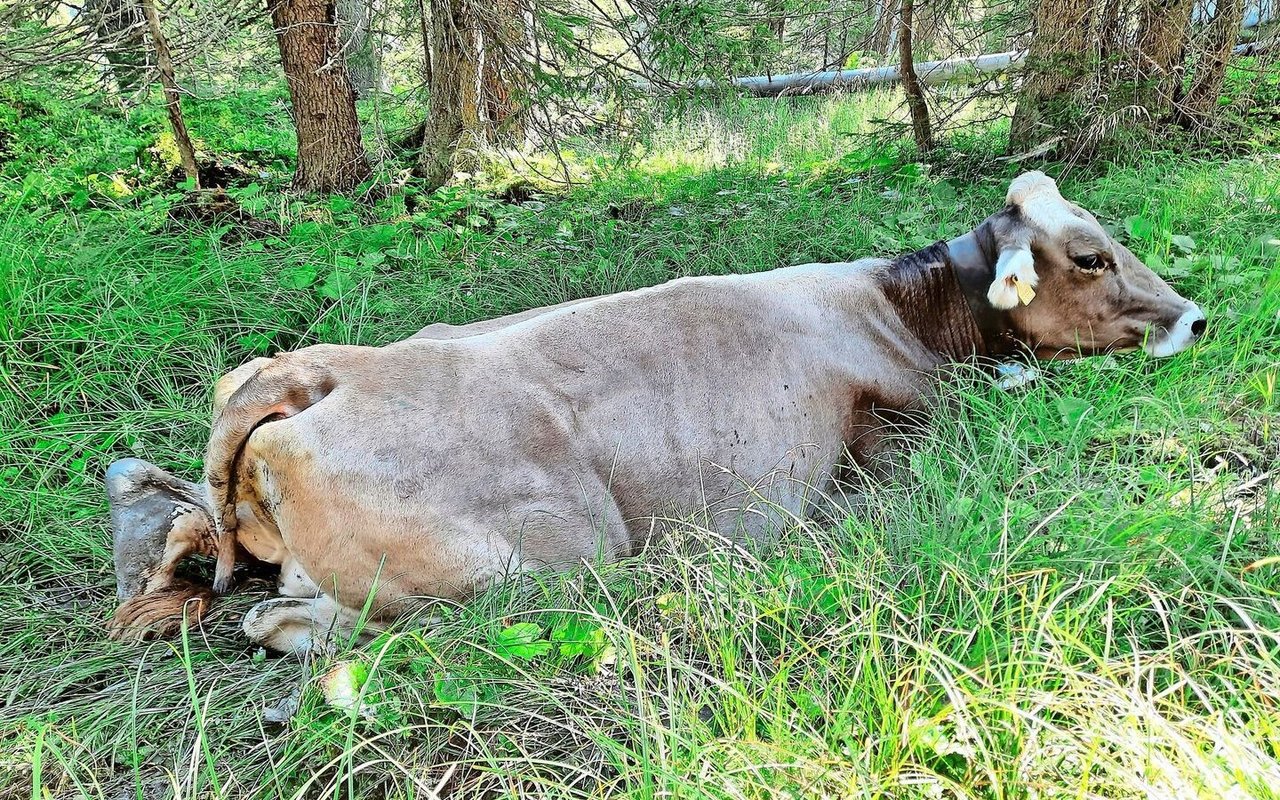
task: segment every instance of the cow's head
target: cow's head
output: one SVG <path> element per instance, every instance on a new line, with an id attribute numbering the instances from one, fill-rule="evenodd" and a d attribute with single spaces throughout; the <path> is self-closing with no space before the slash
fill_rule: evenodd
<path id="1" fill-rule="evenodd" d="M 1006 208 L 984 221 L 973 233 L 952 243 L 954 257 L 981 261 L 990 283 L 983 298 L 1005 332 L 1043 359 L 1142 349 L 1154 357 L 1170 356 L 1190 346 L 1205 331 L 1205 317 L 1196 304 L 1182 297 L 1104 229 L 1090 213 L 1063 198 L 1053 180 L 1039 171 L 1021 174 L 1009 186 Z"/>

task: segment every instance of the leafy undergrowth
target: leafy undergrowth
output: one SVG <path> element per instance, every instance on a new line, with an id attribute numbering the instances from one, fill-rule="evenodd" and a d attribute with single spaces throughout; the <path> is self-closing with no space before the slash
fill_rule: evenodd
<path id="1" fill-rule="evenodd" d="M 256 654 L 238 634 L 238 618 L 259 596 L 250 587 L 222 602 L 184 641 L 132 646 L 104 640 L 114 591 L 101 473 L 112 459 L 135 454 L 185 477 L 198 474 L 213 380 L 250 356 L 325 341 L 383 344 L 437 321 L 462 322 L 679 277 L 900 252 L 960 233 L 1000 206 L 1013 165 L 957 159 L 929 169 L 870 149 L 854 134 L 872 112 L 849 99 L 738 116 L 702 116 L 660 133 L 644 156 L 577 189 L 506 198 L 469 188 L 366 200 L 285 196 L 269 165 L 289 155 L 269 137 L 257 162 L 269 176 L 228 190 L 250 212 L 280 224 L 278 235 L 171 220 L 172 193 L 150 169 L 113 198 L 116 163 L 5 177 L 0 232 L 0 569 L 0 797 L 574 797 L 1273 797 L 1280 782 L 1280 643 L 1277 377 L 1280 373 L 1280 277 L 1275 246 L 1280 162 L 1266 156 L 1215 164 L 1160 154 L 1061 180 L 1065 194 L 1091 209 L 1209 315 L 1209 337 L 1164 363 L 1132 355 L 1056 365 L 1026 391 L 1002 394 L 978 379 L 959 380 L 897 474 L 834 528 L 796 521 L 772 544 L 747 551 L 689 528 L 689 543 L 657 542 L 644 557 L 500 587 L 471 603 L 311 663 Z M 57 144 L 26 141 L 28 164 Z"/>

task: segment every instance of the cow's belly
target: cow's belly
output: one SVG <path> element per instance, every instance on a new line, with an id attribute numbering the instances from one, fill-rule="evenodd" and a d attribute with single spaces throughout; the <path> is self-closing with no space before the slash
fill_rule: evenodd
<path id="1" fill-rule="evenodd" d="M 785 431 L 774 425 L 739 425 L 716 437 L 633 424 L 588 435 L 567 419 L 548 419 L 545 412 L 533 413 L 513 427 L 510 420 L 484 420 L 484 409 L 467 409 L 475 430 L 518 430 L 515 438 L 469 435 L 464 431 L 437 432 L 414 415 L 382 414 L 366 403 L 360 409 L 360 436 L 349 433 L 349 405 L 332 396 L 296 418 L 266 424 L 252 435 L 245 457 L 259 464 L 257 489 L 281 536 L 276 542 L 255 542 L 254 555 L 273 547 L 272 562 L 295 559 L 307 576 L 346 605 L 358 605 L 375 585 L 382 603 L 418 596 L 463 599 L 505 573 L 533 567 L 563 568 L 602 555 L 607 558 L 632 552 L 653 530 L 653 520 L 696 515 L 696 521 L 728 536 L 759 534 L 801 514 L 815 489 L 822 489 L 839 450 L 833 415 L 831 430 Z M 790 437 L 801 441 L 791 448 L 771 446 Z"/>
<path id="2" fill-rule="evenodd" d="M 691 519 L 694 523 L 731 538 L 759 537 L 802 516 L 816 494 L 827 490 L 842 450 L 839 426 L 832 413 L 829 425 L 797 424 L 747 424 L 728 421 L 695 435 L 694 431 L 673 431 L 655 426 L 639 437 L 645 444 L 629 451 L 626 442 L 636 430 L 621 430 L 601 452 L 618 455 L 610 470 L 609 490 L 625 519 L 633 545 L 639 545 L 651 533 L 653 518 Z"/>
<path id="3" fill-rule="evenodd" d="M 453 448 L 428 449 L 421 438 L 381 422 L 362 408 L 366 436 L 341 435 L 330 426 L 344 416 L 336 403 L 327 408 L 315 407 L 299 417 L 263 425 L 252 436 L 244 457 L 263 465 L 262 505 L 270 509 L 290 560 L 323 591 L 349 607 L 359 608 L 372 590 L 380 606 L 420 597 L 464 600 L 496 579 L 513 572 L 536 567 L 564 567 L 595 556 L 600 546 L 596 525 L 616 532 L 624 529 L 604 486 L 590 484 L 572 471 L 525 462 L 508 463 L 506 469 L 459 465 Z M 624 549 L 605 540 L 606 556 Z"/>

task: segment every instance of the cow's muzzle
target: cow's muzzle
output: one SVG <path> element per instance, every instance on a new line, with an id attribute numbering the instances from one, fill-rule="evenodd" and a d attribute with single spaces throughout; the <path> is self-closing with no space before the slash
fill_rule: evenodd
<path id="1" fill-rule="evenodd" d="M 1151 357 L 1160 358 L 1171 356 L 1188 348 L 1204 334 L 1207 326 L 1205 315 L 1197 305 L 1191 303 L 1189 308 L 1167 329 L 1153 329 L 1144 345 L 1144 349 Z"/>

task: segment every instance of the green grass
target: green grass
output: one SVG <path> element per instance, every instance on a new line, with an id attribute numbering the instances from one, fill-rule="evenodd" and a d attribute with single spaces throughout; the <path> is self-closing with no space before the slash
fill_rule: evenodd
<path id="1" fill-rule="evenodd" d="M 135 454 L 188 477 L 200 469 L 212 381 L 252 355 L 322 341 L 386 344 L 436 320 L 462 322 L 679 277 L 902 252 L 961 232 L 998 207 L 1014 166 L 992 160 L 1000 134 L 977 132 L 932 170 L 882 156 L 865 138 L 885 108 L 877 98 L 754 104 L 716 114 L 692 110 L 659 128 L 635 159 L 610 169 L 607 147 L 584 141 L 574 162 L 588 182 L 522 207 L 470 189 L 365 204 L 285 197 L 278 176 L 237 192 L 245 205 L 284 224 L 282 236 L 234 242 L 217 229 L 166 224 L 170 190 L 144 169 L 127 196 L 113 196 L 82 166 L 29 180 L 37 156 L 0 174 L 0 479 L 0 619 L 0 797 L 533 797 L 1276 797 L 1280 779 L 1280 564 L 1278 404 L 1280 268 L 1262 238 L 1279 233 L 1280 161 L 1267 154 L 1224 162 L 1158 153 L 1063 176 L 1063 192 L 1095 211 L 1208 312 L 1210 337 L 1168 362 L 1129 356 L 1055 365 L 1028 391 L 1002 394 L 975 377 L 955 385 L 895 481 L 875 487 L 866 508 L 832 529 L 798 521 L 774 546 L 700 551 L 663 541 L 643 558 L 500 587 L 421 630 L 406 626 L 330 661 L 257 656 L 238 634 L 238 616 L 261 595 L 248 591 L 221 601 L 202 630 L 181 641 L 129 646 L 104 639 L 114 594 L 102 471 L 112 459 Z M 316 677 L 349 661 L 366 666 L 361 712 L 327 704 Z M 269 104 L 257 119 L 211 107 L 203 121 L 209 140 L 238 143 L 229 127 L 271 126 Z M 96 141 L 155 138 L 125 120 L 80 121 Z M 299 708 L 287 726 L 266 721 L 261 712 L 298 693 Z M 75 109 L 46 114 L 47 127 L 81 119 Z"/>

